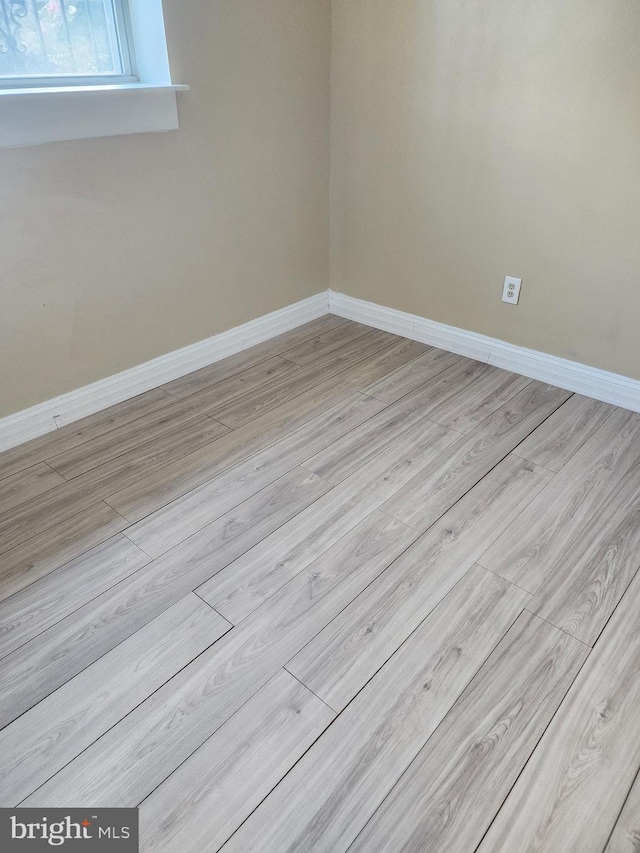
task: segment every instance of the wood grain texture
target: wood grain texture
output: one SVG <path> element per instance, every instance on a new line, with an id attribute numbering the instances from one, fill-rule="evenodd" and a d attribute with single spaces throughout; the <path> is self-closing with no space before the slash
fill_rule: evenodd
<path id="1" fill-rule="evenodd" d="M 227 564 L 324 492 L 326 485 L 312 474 L 295 471 L 207 527 L 162 558 L 140 569 L 42 633 L 0 661 L 0 725 L 10 721 L 109 651 Z"/>
<path id="2" fill-rule="evenodd" d="M 0 601 L 21 590 L 121 531 L 128 526 L 128 522 L 103 503 L 97 503 L 64 521 L 2 555 L 0 562 Z"/>
<path id="3" fill-rule="evenodd" d="M 318 500 L 210 580 L 199 592 L 234 625 L 240 622 L 282 586 L 381 504 L 410 478 L 455 441 L 455 434 L 435 424 L 419 424 L 379 457 L 370 462 Z"/>
<path id="4" fill-rule="evenodd" d="M 0 806 L 134 806 L 142 803 L 143 850 L 342 851 L 548 851 L 637 850 L 640 669 L 640 416 L 340 318 L 327 316 L 0 456 Z"/>
<path id="5" fill-rule="evenodd" d="M 256 367 L 259 376 L 260 371 L 265 363 L 284 363 L 285 360 L 281 359 L 274 355 L 270 357 L 266 354 L 260 357 L 255 356 L 251 349 L 243 351 L 165 384 L 160 387 L 175 399 L 183 399 L 192 395 L 204 393 L 213 396 L 217 393 L 221 393 L 223 399 L 232 399 L 226 394 L 237 387 L 242 388 L 249 376 L 255 375 Z"/>
<path id="6" fill-rule="evenodd" d="M 140 805 L 141 853 L 172 853 L 177 850 L 196 853 L 220 847 L 329 724 L 336 715 L 285 671 L 280 671 Z"/>
<path id="7" fill-rule="evenodd" d="M 334 709 L 341 710 L 472 566 L 488 541 L 492 541 L 539 491 L 551 475 L 527 462 L 508 458 L 424 534 L 385 572 L 348 606 L 286 666 L 289 670 Z"/>
<path id="8" fill-rule="evenodd" d="M 233 658 L 240 667 L 236 684 L 251 685 L 262 669 L 269 673 L 286 662 L 310 640 L 395 560 L 415 539 L 416 533 L 404 525 L 378 512 L 373 512 L 286 584 L 260 607 L 249 620 L 237 626 L 227 646 L 233 650 Z M 204 597 L 203 587 L 197 593 Z"/>
<path id="9" fill-rule="evenodd" d="M 590 398 L 575 394 L 543 424 L 524 440 L 517 450 L 517 455 L 555 472 L 559 471 L 600 427 L 615 410 L 615 407 Z"/>
<path id="10" fill-rule="evenodd" d="M 184 406 L 192 406 L 194 410 L 208 413 L 242 396 L 261 389 L 286 376 L 293 374 L 298 370 L 298 366 L 280 357 L 276 356 L 260 362 L 213 385 L 181 399 Z"/>
<path id="11" fill-rule="evenodd" d="M 399 398 L 395 405 L 407 404 L 420 410 L 423 416 L 436 422 L 440 411 L 446 411 L 449 404 L 456 401 L 471 411 L 477 404 L 479 399 L 484 399 L 483 394 L 484 385 L 483 380 L 491 377 L 487 365 L 465 359 L 458 359 L 450 366 L 441 371 L 435 376 Z M 417 359 L 413 364 L 422 359 Z"/>
<path id="12" fill-rule="evenodd" d="M 548 416 L 569 396 L 569 392 L 532 381 L 527 387 L 494 412 L 469 435 L 461 438 L 454 446 L 444 453 L 427 469 L 411 481 L 383 506 L 384 511 L 421 531 L 428 529 L 433 523 L 496 465 L 536 426 Z M 313 467 L 321 476 L 322 469 Z"/>
<path id="13" fill-rule="evenodd" d="M 363 395 L 359 394 L 348 381 L 333 377 L 310 389 L 293 400 L 271 411 L 240 428 L 148 476 L 142 476 L 135 482 L 105 498 L 109 504 L 131 522 L 136 522 L 185 494 L 233 465 L 243 461 L 294 430 L 331 409 L 362 399 Z"/>
<path id="14" fill-rule="evenodd" d="M 579 531 L 594 515 L 602 503 L 640 456 L 640 415 L 617 408 L 614 413 L 565 466 L 544 491 L 479 560 L 482 565 L 534 594 Z"/>
<path id="15" fill-rule="evenodd" d="M 368 418 L 378 410 L 378 403 L 358 394 L 350 404 L 331 410 L 290 433 L 248 459 L 227 469 L 200 486 L 127 529 L 127 536 L 153 557 L 158 556 L 199 530 L 203 526 L 279 478 L 305 459 L 312 450 L 325 446 Z"/>
<path id="16" fill-rule="evenodd" d="M 276 356 L 280 353 L 297 345 L 303 341 L 321 334 L 349 321 L 334 315 L 326 315 L 272 338 L 163 385 L 162 390 L 179 399 L 216 385 L 258 364 Z"/>
<path id="17" fill-rule="evenodd" d="M 533 380 L 484 364 L 476 368 L 476 377 L 473 386 L 443 402 L 431 416 L 433 420 L 459 432 L 468 433 L 497 409 L 529 385 Z"/>
<path id="18" fill-rule="evenodd" d="M 450 428 L 452 423 L 464 420 L 465 423 L 479 422 L 490 413 L 492 404 L 496 403 L 496 409 L 504 400 L 497 402 L 497 389 L 506 383 L 502 372 L 486 364 L 465 359 L 459 359 L 450 367 L 408 394 L 415 404 L 420 404 L 425 417 Z M 522 382 L 515 385 L 507 383 L 509 388 L 509 397 L 517 392 L 517 387 L 522 387 Z"/>
<path id="19" fill-rule="evenodd" d="M 200 417 L 189 420 L 179 428 L 159 434 L 154 440 L 138 446 L 75 478 L 66 484 L 71 491 L 75 484 L 80 490 L 93 488 L 101 497 L 115 488 L 124 487 L 148 471 L 153 471 L 190 453 L 194 450 L 218 440 L 228 434 L 229 429 L 207 417 Z"/>
<path id="20" fill-rule="evenodd" d="M 626 800 L 604 853 L 638 853 L 640 849 L 640 779 L 636 775 L 636 779 Z"/>
<path id="21" fill-rule="evenodd" d="M 328 354 L 349 344 L 361 337 L 371 333 L 371 327 L 350 321 L 322 333 L 295 346 L 282 351 L 285 358 L 301 365 L 309 364 L 317 361 Z"/>
<path id="22" fill-rule="evenodd" d="M 341 438 L 334 440 L 319 452 L 309 456 L 304 463 L 305 467 L 333 483 L 340 483 L 364 465 L 382 454 L 391 452 L 395 444 L 422 422 L 428 430 L 432 411 L 437 408 L 443 395 L 449 396 L 452 384 L 459 380 L 460 372 L 452 373 L 450 381 L 442 381 L 434 388 L 431 382 L 414 392 L 408 394 Z M 443 376 L 449 378 L 449 371 L 444 371 Z"/>
<path id="23" fill-rule="evenodd" d="M 0 658 L 5 656 L 122 580 L 152 560 L 125 537 L 119 534 L 77 558 L 0 603 Z"/>
<path id="24" fill-rule="evenodd" d="M 4 805 L 16 805 L 77 755 L 227 631 L 231 626 L 194 595 L 190 594 L 75 677 L 0 732 L 0 753 L 3 757 L 3 772 L 0 784 L 0 801 Z M 97 706 L 101 713 L 94 713 Z"/>
<path id="25" fill-rule="evenodd" d="M 419 342 L 401 338 L 390 346 L 348 369 L 344 374 L 355 387 L 363 389 L 428 351 L 432 348 Z"/>
<path id="26" fill-rule="evenodd" d="M 67 479 L 72 479 L 136 448 L 149 447 L 151 442 L 195 419 L 207 414 L 226 400 L 230 401 L 256 388 L 268 387 L 272 381 L 295 372 L 296 368 L 282 359 L 272 359 L 222 383 L 223 387 L 207 390 L 171 404 L 158 411 L 120 427 L 58 455 L 47 458 L 48 464 Z"/>
<path id="27" fill-rule="evenodd" d="M 640 566 L 640 462 L 637 462 L 600 508 L 596 516 L 578 534 L 566 553 L 562 556 L 529 604 L 530 610 L 588 645 L 593 645 Z"/>
<path id="28" fill-rule="evenodd" d="M 470 360 L 464 359 L 460 356 L 437 349 L 433 347 L 423 355 L 398 369 L 392 373 L 374 382 L 363 389 L 364 393 L 388 403 L 392 403 L 431 380 L 458 362 L 463 361 L 467 367 L 471 364 Z"/>
<path id="29" fill-rule="evenodd" d="M 519 617 L 352 846 L 352 853 L 368 851 L 405 851 L 451 853 L 474 850 L 554 713 L 589 651 L 585 646 L 526 612 Z M 516 836 L 507 851 L 525 851 L 522 839 Z M 558 846 L 553 851 L 568 851 L 568 847 Z"/>
<path id="30" fill-rule="evenodd" d="M 637 617 L 640 606 L 640 578 L 636 578 L 625 595 L 498 815 L 480 848 L 483 853 L 490 851 L 566 851 L 570 853 L 600 853 L 606 845 L 640 764 L 640 624 Z"/>
<path id="31" fill-rule="evenodd" d="M 24 503 L 30 499 L 46 492 L 65 482 L 63 478 L 45 463 L 41 462 L 12 475 L 0 480 L 0 515 L 15 507 Z"/>
<path id="32" fill-rule="evenodd" d="M 528 595 L 483 569 L 474 568 L 424 621 L 305 756 L 224 847 L 227 852 L 259 849 L 263 851 L 345 851 L 416 755 L 523 608 Z"/>
<path id="33" fill-rule="evenodd" d="M 206 417 L 190 421 L 181 428 L 161 435 L 154 441 L 136 448 L 76 478 L 5 513 L 0 520 L 0 554 L 57 525 L 118 489 L 137 482 L 142 475 L 161 467 L 196 448 L 209 443 L 227 432 L 227 428 Z"/>
<path id="34" fill-rule="evenodd" d="M 302 573 L 264 604 L 250 622 L 236 627 L 145 702 L 55 777 L 40 791 L 39 804 L 58 804 L 64 801 L 100 802 L 111 805 L 137 804 L 267 682 L 288 659 L 343 607 L 346 601 L 388 565 L 413 535 L 403 524 L 376 516 L 346 537 L 312 566 L 308 574 Z"/>
<path id="35" fill-rule="evenodd" d="M 341 347 L 310 363 L 303 365 L 289 376 L 268 384 L 259 390 L 241 397 L 224 406 L 212 409 L 209 415 L 234 430 L 263 414 L 295 398 L 314 386 L 322 383 L 328 377 L 339 373 L 396 342 L 398 338 L 385 332 L 369 331 L 368 334 L 358 337 L 352 342 Z"/>
<path id="36" fill-rule="evenodd" d="M 154 412 L 173 402 L 173 398 L 159 389 L 154 389 L 55 430 L 16 447 L 0 453 L 0 478 L 11 475 L 45 459 L 81 444 L 126 423 Z"/>
<path id="37" fill-rule="evenodd" d="M 405 522 L 424 529 L 493 467 L 537 425 L 568 397 L 569 393 L 540 383 L 528 382 L 526 388 L 482 422 L 468 439 L 462 439 L 410 483 L 384 509 L 392 514 L 406 512 Z M 306 467 L 332 482 L 339 482 L 355 470 L 367 459 L 384 450 L 397 434 L 410 427 L 416 419 L 433 419 L 443 395 L 450 397 L 449 376 L 455 382 L 460 378 L 462 362 L 456 372 L 445 370 L 437 387 L 432 381 L 414 392 L 408 394 L 341 440 L 333 443 L 304 463 Z M 469 399 L 463 389 L 460 394 L 463 406 Z M 438 511 L 434 519 L 432 510 L 437 507 Z M 447 505 L 448 494 L 452 502 Z M 426 521 L 419 518 L 422 513 Z M 471 400 L 470 412 L 474 404 Z M 406 501 L 401 498 L 406 493 Z"/>
<path id="38" fill-rule="evenodd" d="M 48 458 L 47 463 L 67 480 L 71 480 L 80 475 L 86 473 L 134 450 L 151 445 L 155 440 L 180 428 L 203 414 L 196 410 L 190 397 L 188 402 L 174 403 L 158 411 L 118 428 L 58 455 Z"/>

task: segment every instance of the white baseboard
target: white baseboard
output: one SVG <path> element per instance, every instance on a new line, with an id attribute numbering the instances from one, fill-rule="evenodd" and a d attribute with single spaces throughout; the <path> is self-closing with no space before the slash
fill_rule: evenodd
<path id="1" fill-rule="evenodd" d="M 635 411 L 640 412 L 640 381 L 440 323 L 329 290 L 281 309 L 205 340 L 164 355 L 143 364 L 4 418 L 0 420 L 0 452 L 171 381 L 330 312 L 343 317 L 456 353 L 593 398 Z"/>
<path id="2" fill-rule="evenodd" d="M 328 293 L 325 291 L 207 339 L 177 350 L 30 408 L 0 419 L 0 452 L 130 398 L 243 350 L 326 314 L 328 310 Z"/>
<path id="3" fill-rule="evenodd" d="M 596 399 L 640 413 L 640 381 L 496 339 L 447 325 L 329 290 L 329 311 L 340 316 L 459 354 Z"/>

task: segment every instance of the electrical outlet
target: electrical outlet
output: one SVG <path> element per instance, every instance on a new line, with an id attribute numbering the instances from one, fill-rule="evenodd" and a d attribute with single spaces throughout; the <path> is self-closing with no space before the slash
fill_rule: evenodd
<path id="1" fill-rule="evenodd" d="M 522 279 L 510 276 L 506 276 L 504 282 L 502 297 L 502 301 L 515 305 L 518 304 Z"/>

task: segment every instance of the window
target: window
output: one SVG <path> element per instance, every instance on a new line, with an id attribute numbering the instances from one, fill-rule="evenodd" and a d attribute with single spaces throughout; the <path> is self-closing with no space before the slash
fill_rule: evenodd
<path id="1" fill-rule="evenodd" d="M 135 78 L 128 12 L 126 0 L 0 0 L 0 86 L 6 87 L 55 85 L 60 86 L 134 82 Z"/>
<path id="2" fill-rule="evenodd" d="M 0 0 L 0 148 L 133 133 L 168 131 L 178 128 L 176 92 L 186 90 L 189 86 L 174 84 L 171 79 L 161 0 Z"/>

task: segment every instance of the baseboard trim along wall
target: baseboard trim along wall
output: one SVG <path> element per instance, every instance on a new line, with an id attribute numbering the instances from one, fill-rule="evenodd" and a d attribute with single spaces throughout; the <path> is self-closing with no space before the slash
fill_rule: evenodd
<path id="1" fill-rule="evenodd" d="M 201 341 L 195 343 L 32 407 L 0 419 L 0 451 L 5 450 L 128 399 L 234 354 L 328 313 L 328 295 L 325 291 Z"/>
<path id="2" fill-rule="evenodd" d="M 640 381 L 545 353 L 518 346 L 504 341 L 430 320 L 422 317 L 335 292 L 329 291 L 329 311 L 334 314 L 483 362 L 596 399 L 640 413 Z"/>
<path id="3" fill-rule="evenodd" d="M 424 318 L 329 290 L 263 316 L 237 327 L 17 413 L 0 419 L 0 452 L 173 380 L 326 314 L 331 313 L 446 350 L 621 407 L 640 412 L 640 381 Z"/>

